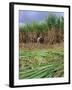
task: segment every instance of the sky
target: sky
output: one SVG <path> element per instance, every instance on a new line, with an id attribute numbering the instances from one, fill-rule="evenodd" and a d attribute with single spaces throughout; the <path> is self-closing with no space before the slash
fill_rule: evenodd
<path id="1" fill-rule="evenodd" d="M 41 11 L 37 11 L 23 10 L 19 10 L 19 24 L 32 23 L 30 22 L 37 21 L 41 21 L 45 19 L 47 16 L 48 18 L 48 16 L 50 13 L 55 15 L 58 16 L 64 16 L 64 13 L 62 12 L 55 12 Z"/>

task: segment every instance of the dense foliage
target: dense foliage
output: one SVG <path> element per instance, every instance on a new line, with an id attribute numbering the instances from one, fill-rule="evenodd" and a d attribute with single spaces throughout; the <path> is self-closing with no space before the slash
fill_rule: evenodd
<path id="1" fill-rule="evenodd" d="M 22 32 L 34 32 L 32 31 L 39 32 L 44 32 L 52 29 L 53 28 L 58 28 L 59 30 L 63 30 L 64 24 L 64 20 L 63 16 L 61 17 L 59 17 L 54 15 L 50 15 L 43 20 L 44 21 L 38 22 L 34 21 L 31 23 L 27 23 L 19 27 L 19 30 Z"/>
<path id="2" fill-rule="evenodd" d="M 34 21 L 31 23 L 27 23 L 20 26 L 19 27 L 20 32 L 19 35 L 19 42 L 22 43 L 28 43 L 26 42 L 36 43 L 38 37 L 42 36 L 42 40 L 44 40 L 44 43 L 48 43 L 52 44 L 55 43 L 59 43 L 63 41 L 64 27 L 64 20 L 63 16 L 50 15 L 43 20 L 39 22 Z"/>

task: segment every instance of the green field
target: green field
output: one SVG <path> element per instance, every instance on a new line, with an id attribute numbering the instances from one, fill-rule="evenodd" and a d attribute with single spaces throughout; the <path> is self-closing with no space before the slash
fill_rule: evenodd
<path id="1" fill-rule="evenodd" d="M 63 77 L 64 75 L 64 49 L 62 48 L 54 48 L 50 49 L 38 49 L 28 50 L 20 49 L 19 52 L 19 79 L 25 79 L 40 78 L 48 78 L 52 77 L 50 78 L 55 77 Z"/>

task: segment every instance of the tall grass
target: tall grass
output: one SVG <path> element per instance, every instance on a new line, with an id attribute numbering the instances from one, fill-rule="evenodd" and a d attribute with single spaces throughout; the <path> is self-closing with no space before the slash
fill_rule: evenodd
<path id="1" fill-rule="evenodd" d="M 63 30 L 64 24 L 64 20 L 63 16 L 61 17 L 59 17 L 55 15 L 50 15 L 43 20 L 45 21 L 39 22 L 34 21 L 31 23 L 27 23 L 19 27 L 19 30 L 22 32 L 34 32 L 32 31 L 39 32 L 45 32 L 49 30 L 51 30 L 51 28 L 57 28 Z"/>
<path id="2" fill-rule="evenodd" d="M 20 43 L 33 42 L 33 43 L 37 41 L 37 38 L 41 35 L 44 40 L 44 42 L 50 43 L 53 44 L 53 42 L 56 43 L 61 42 L 63 40 L 64 26 L 64 18 L 63 17 L 59 17 L 54 15 L 50 15 L 47 17 L 42 21 L 38 22 L 34 21 L 31 23 L 27 23 L 21 26 L 19 26 L 19 31 L 20 31 L 19 35 L 19 39 Z"/>

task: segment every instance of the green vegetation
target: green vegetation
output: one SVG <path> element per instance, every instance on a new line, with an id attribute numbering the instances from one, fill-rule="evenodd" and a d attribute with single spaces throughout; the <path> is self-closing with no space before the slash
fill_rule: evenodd
<path id="1" fill-rule="evenodd" d="M 64 29 L 64 17 L 62 16 L 63 17 L 59 16 L 61 17 L 54 15 L 49 15 L 49 16 L 42 20 L 43 21 L 38 22 L 34 21 L 31 23 L 27 23 L 21 26 L 19 26 L 19 34 L 20 38 L 19 36 L 19 42 L 22 43 L 28 43 L 28 42 L 32 43 L 36 43 L 37 39 L 37 38 L 41 36 L 44 43 L 48 43 L 52 44 L 55 43 L 53 44 L 58 43 L 59 43 L 63 41 Z"/>
<path id="2" fill-rule="evenodd" d="M 22 26 L 19 27 L 19 30 L 22 32 L 45 32 L 52 29 L 53 28 L 55 28 L 63 30 L 64 24 L 64 20 L 63 16 L 61 17 L 59 17 L 55 15 L 50 15 L 43 20 L 44 21 L 38 22 L 34 21 L 31 23 L 27 23 Z"/>
<path id="3" fill-rule="evenodd" d="M 24 50 L 20 48 L 19 57 L 19 79 L 24 79 L 39 78 L 43 78 L 58 77 L 63 77 L 64 73 L 64 52 L 63 48 L 57 48 L 53 49 L 55 48 L 51 49 L 40 49 L 28 50 Z"/>
<path id="4" fill-rule="evenodd" d="M 64 51 L 63 47 L 64 37 L 64 19 L 63 15 L 61 18 L 61 16 L 59 17 L 55 15 L 50 15 L 47 17 L 42 21 L 38 22 L 34 21 L 31 23 L 27 23 L 21 26 L 19 26 L 19 79 L 25 79 L 38 78 L 42 78 L 63 77 L 64 75 Z M 59 46 L 62 42 L 62 46 L 59 47 L 58 44 Z"/>

